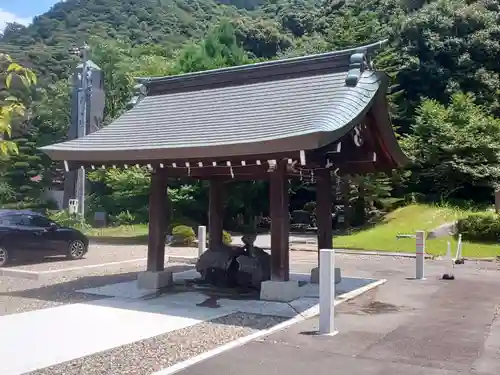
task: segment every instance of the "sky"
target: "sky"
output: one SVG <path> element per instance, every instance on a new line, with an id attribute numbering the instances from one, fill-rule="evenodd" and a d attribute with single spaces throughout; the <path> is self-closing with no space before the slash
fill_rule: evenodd
<path id="1" fill-rule="evenodd" d="M 61 0 L 0 0 L 0 31 L 3 31 L 7 22 L 15 22 L 26 25 L 30 23 L 33 17 L 41 14 L 47 11 L 56 3 Z"/>

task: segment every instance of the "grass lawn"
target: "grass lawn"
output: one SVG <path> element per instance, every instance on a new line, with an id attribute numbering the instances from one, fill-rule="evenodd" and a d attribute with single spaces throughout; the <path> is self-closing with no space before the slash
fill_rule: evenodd
<path id="1" fill-rule="evenodd" d="M 452 207 L 443 207 L 427 205 L 411 205 L 399 209 L 388 214 L 381 223 L 371 228 L 349 235 L 339 236 L 334 239 L 335 247 L 397 252 L 415 252 L 415 239 L 396 239 L 397 234 L 413 234 L 418 230 L 430 231 L 442 224 L 454 221 L 473 212 Z M 494 257 L 500 254 L 500 245 L 463 242 L 463 257 Z M 451 237 L 426 240 L 426 252 L 435 255 L 445 255 L 447 246 L 447 241 L 451 241 L 452 255 L 456 251 L 457 241 Z"/>
<path id="2" fill-rule="evenodd" d="M 120 237 L 124 238 L 139 237 L 143 237 L 147 236 L 148 232 L 148 224 L 136 224 L 134 225 L 125 225 L 116 227 L 98 228 L 94 228 L 86 231 L 86 234 L 93 237 Z"/>
<path id="3" fill-rule="evenodd" d="M 411 205 L 399 209 L 387 215 L 382 222 L 369 229 L 363 230 L 350 235 L 338 236 L 334 238 L 335 247 L 343 248 L 398 252 L 415 252 L 415 239 L 396 239 L 397 234 L 413 234 L 418 230 L 430 231 L 442 224 L 454 221 L 473 212 L 456 208 L 425 205 Z M 147 242 L 148 225 L 144 224 L 94 229 L 87 231 L 88 236 L 121 239 L 123 243 L 143 243 Z M 500 255 L 500 245 L 463 242 L 463 257 L 494 257 Z M 457 247 L 457 241 L 451 237 L 426 240 L 426 252 L 435 255 L 444 255 L 446 251 L 447 241 L 451 242 L 453 255 Z"/>

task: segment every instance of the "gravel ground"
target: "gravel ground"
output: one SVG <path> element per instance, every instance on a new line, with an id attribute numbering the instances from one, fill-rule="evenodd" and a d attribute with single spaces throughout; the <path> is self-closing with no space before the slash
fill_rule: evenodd
<path id="1" fill-rule="evenodd" d="M 86 374 L 99 375 L 147 375 L 160 370 L 234 340 L 251 334 L 259 330 L 269 328 L 286 320 L 285 318 L 239 313 L 234 313 L 221 318 L 206 322 L 141 341 L 50 367 L 29 373 L 31 375 L 82 375 Z"/>
<path id="2" fill-rule="evenodd" d="M 123 266 L 117 266 L 86 270 L 84 274 L 76 272 L 35 280 L 31 280 L 4 276 L 0 276 L 0 316 L 58 306 L 68 304 L 101 299 L 106 297 L 76 292 L 77 290 L 102 286 L 110 284 L 135 280 L 137 277 L 137 273 L 145 269 L 142 265 L 127 264 Z M 174 264 L 169 264 L 170 267 L 175 267 L 179 271 L 190 269 L 190 265 Z"/>

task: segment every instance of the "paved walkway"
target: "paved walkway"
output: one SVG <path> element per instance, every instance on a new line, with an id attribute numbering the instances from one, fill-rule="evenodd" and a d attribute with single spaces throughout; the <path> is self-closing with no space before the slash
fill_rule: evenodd
<path id="1" fill-rule="evenodd" d="M 464 268 L 458 280 L 444 282 L 433 277 L 423 281 L 408 280 L 400 275 L 388 276 L 389 282 L 359 298 L 339 306 L 337 324 L 340 333 L 333 337 L 318 336 L 314 334 L 318 325 L 317 318 L 300 323 L 290 328 L 190 367 L 178 374 L 183 375 L 225 374 L 230 375 L 252 375 L 259 373 L 270 375 L 294 375 L 313 374 L 317 375 L 346 374 L 384 375 L 401 374 L 449 375 L 462 374 L 500 375 L 500 295 L 499 291 L 500 279 L 496 271 L 476 271 L 470 264 L 471 272 Z"/>

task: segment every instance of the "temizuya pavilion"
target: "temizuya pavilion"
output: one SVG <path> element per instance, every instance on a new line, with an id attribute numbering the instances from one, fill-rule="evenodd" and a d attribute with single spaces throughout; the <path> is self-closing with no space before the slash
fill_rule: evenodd
<path id="1" fill-rule="evenodd" d="M 209 248 L 222 243 L 223 196 L 224 184 L 231 181 L 268 179 L 270 183 L 271 247 L 271 280 L 281 283 L 287 289 L 289 277 L 289 240 L 288 187 L 290 178 L 314 176 L 317 186 L 317 210 L 318 248 L 330 248 L 332 244 L 331 209 L 331 174 L 344 175 L 393 170 L 406 164 L 408 160 L 399 147 L 391 125 L 386 96 L 388 78 L 385 73 L 374 69 L 370 58 L 383 42 L 352 49 L 302 57 L 173 76 L 141 79 L 134 106 L 108 126 L 82 138 L 41 148 L 54 160 L 64 161 L 66 170 L 78 168 L 127 168 L 135 165 L 146 166 L 151 172 L 147 274 L 158 285 L 158 281 L 165 279 L 164 266 L 166 222 L 167 186 L 169 177 L 187 177 L 210 180 L 209 227 Z"/>

